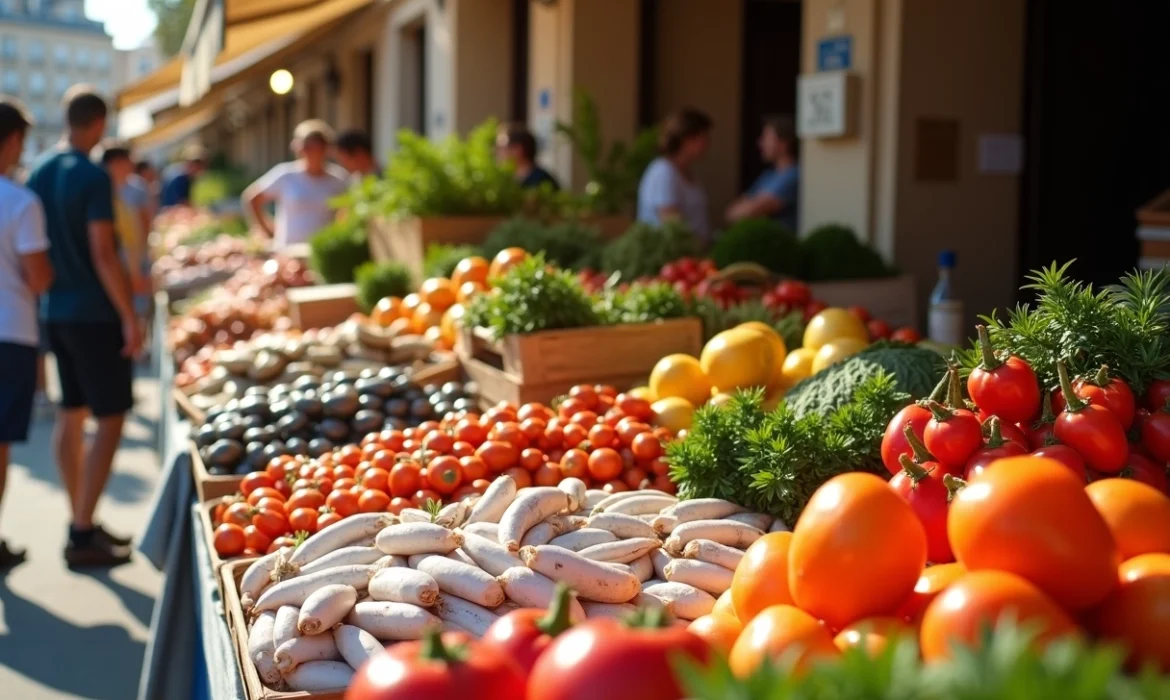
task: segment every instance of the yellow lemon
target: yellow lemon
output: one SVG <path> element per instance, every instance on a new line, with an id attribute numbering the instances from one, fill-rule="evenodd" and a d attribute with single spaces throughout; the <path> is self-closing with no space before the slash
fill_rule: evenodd
<path id="1" fill-rule="evenodd" d="M 846 309 L 836 308 L 828 308 L 815 315 L 810 321 L 805 330 L 802 343 L 803 347 L 816 351 L 827 343 L 844 338 L 849 338 L 861 341 L 868 341 L 868 334 L 865 324 Z"/>
<path id="2" fill-rule="evenodd" d="M 626 394 L 632 397 L 647 400 L 653 402 L 654 398 L 653 394 L 648 386 L 638 386 L 627 391 Z"/>
<path id="3" fill-rule="evenodd" d="M 832 365 L 863 350 L 868 344 L 867 342 L 851 338 L 840 338 L 822 346 L 817 352 L 812 364 L 812 373 L 815 374 Z"/>
<path id="4" fill-rule="evenodd" d="M 653 414 L 652 422 L 656 426 L 664 427 L 676 434 L 682 430 L 689 430 L 692 423 L 695 407 L 684 398 L 675 396 L 661 399 L 653 403 L 651 407 Z"/>
<path id="5" fill-rule="evenodd" d="M 779 384 L 782 378 L 782 367 L 787 354 L 787 348 L 783 339 L 772 326 L 760 321 L 748 321 L 736 327 L 754 329 L 764 334 L 771 344 L 773 351 L 773 363 L 774 367 L 770 384 L 775 385 Z"/>
<path id="6" fill-rule="evenodd" d="M 802 347 L 794 350 L 788 354 L 782 368 L 783 386 L 790 387 L 811 375 L 813 371 L 812 367 L 817 351 Z"/>
<path id="7" fill-rule="evenodd" d="M 700 366 L 716 391 L 728 393 L 737 388 L 766 386 L 772 378 L 774 367 L 773 345 L 765 334 L 755 329 L 737 327 L 717 334 L 705 345 L 700 357 Z"/>
<path id="8" fill-rule="evenodd" d="M 699 360 L 686 354 L 671 354 L 659 360 L 652 370 L 649 381 L 649 388 L 654 400 L 675 397 L 684 398 L 691 406 L 704 404 L 711 395 L 711 382 L 704 373 Z"/>

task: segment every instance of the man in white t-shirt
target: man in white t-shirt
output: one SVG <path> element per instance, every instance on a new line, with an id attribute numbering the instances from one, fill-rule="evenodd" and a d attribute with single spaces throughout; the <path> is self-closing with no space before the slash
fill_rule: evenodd
<path id="1" fill-rule="evenodd" d="M 331 223 L 336 215 L 331 200 L 345 192 L 348 185 L 348 174 L 341 168 L 329 163 L 327 157 L 334 138 L 331 128 L 321 120 L 309 120 L 296 127 L 291 147 L 298 160 L 277 165 L 246 189 L 243 195 L 244 209 L 253 215 L 256 224 L 274 240 L 274 249 L 279 251 L 289 246 L 308 242 L 313 235 Z M 270 219 L 265 208 L 272 201 L 276 206 L 275 223 Z"/>
<path id="2" fill-rule="evenodd" d="M 34 122 L 19 102 L 0 95 L 0 499 L 3 495 L 11 443 L 26 441 L 28 433 L 36 384 L 38 345 L 38 331 L 36 298 L 51 285 L 53 273 L 47 253 L 49 247 L 42 206 L 36 194 L 5 177 L 19 164 L 26 132 Z M 0 572 L 25 561 L 25 552 L 12 549 L 0 538 Z"/>

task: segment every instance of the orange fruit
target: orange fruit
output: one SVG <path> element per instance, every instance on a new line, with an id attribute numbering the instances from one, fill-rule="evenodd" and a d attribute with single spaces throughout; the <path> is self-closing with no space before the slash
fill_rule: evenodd
<path id="1" fill-rule="evenodd" d="M 714 614 L 720 614 L 727 615 L 738 618 L 733 603 L 731 589 L 727 589 L 717 598 L 716 603 L 711 612 Z"/>
<path id="2" fill-rule="evenodd" d="M 370 318 L 376 324 L 384 328 L 389 326 L 393 321 L 401 317 L 403 310 L 403 306 L 402 299 L 392 296 L 385 297 L 378 301 L 371 313 Z"/>
<path id="3" fill-rule="evenodd" d="M 869 473 L 849 472 L 837 476 L 824 483 L 810 498 L 793 531 L 788 560 L 789 589 L 797 606 L 838 630 L 862 618 L 894 614 L 911 594 L 926 562 L 926 536 L 922 525 L 912 509 L 881 478 Z"/>
<path id="4" fill-rule="evenodd" d="M 478 256 L 472 256 L 459 261 L 451 275 L 451 281 L 454 287 L 458 289 L 468 282 L 474 282 L 486 286 L 489 274 L 490 264 L 485 258 Z"/>
<path id="5" fill-rule="evenodd" d="M 422 334 L 429 328 L 439 326 L 442 320 L 443 312 L 424 302 L 416 308 L 412 317 L 412 330 L 418 334 Z"/>
<path id="6" fill-rule="evenodd" d="M 1141 554 L 1158 552 L 1170 554 L 1170 498 L 1150 485 L 1129 478 L 1109 478 L 1093 482 L 1084 488 L 1087 495 L 1103 518 L 1112 533 L 1122 559 L 1126 560 Z"/>
<path id="7" fill-rule="evenodd" d="M 736 615 L 742 621 L 749 622 L 763 609 L 780 604 L 793 604 L 788 581 L 788 559 L 792 536 L 792 532 L 773 532 L 763 536 L 749 546 L 735 571 L 730 590 L 732 604 Z"/>
<path id="8" fill-rule="evenodd" d="M 777 368 L 773 343 L 765 333 L 750 327 L 739 326 L 716 334 L 704 347 L 699 360 L 701 369 L 717 392 L 728 393 L 736 389 L 768 385 L 772 380 Z"/>
<path id="9" fill-rule="evenodd" d="M 834 641 L 838 648 L 844 651 L 851 648 L 861 648 L 871 656 L 876 656 L 882 653 L 888 643 L 900 637 L 914 637 L 914 630 L 903 620 L 896 617 L 874 617 L 860 620 L 845 627 L 835 636 Z"/>
<path id="10" fill-rule="evenodd" d="M 1134 669 L 1150 664 L 1163 673 L 1170 672 L 1170 596 L 1170 555 L 1163 553 L 1141 554 L 1123 563 L 1119 570 L 1120 584 L 1095 612 L 1094 630 L 1102 637 L 1120 644 L 1128 650 L 1130 667 Z"/>
<path id="11" fill-rule="evenodd" d="M 1037 631 L 1036 643 L 1042 645 L 1061 637 L 1078 634 L 1080 630 L 1066 612 L 1050 597 L 1024 578 L 1004 571 L 971 571 L 953 583 L 928 606 L 923 617 L 920 632 L 921 653 L 927 662 L 949 658 L 954 642 L 977 646 L 986 627 L 993 626 L 1005 616 L 1012 616 L 1017 623 L 1035 627 Z"/>
<path id="12" fill-rule="evenodd" d="M 657 361 L 651 372 L 648 385 L 654 401 L 672 397 L 684 398 L 691 406 L 702 406 L 711 396 L 711 383 L 703 371 L 698 359 L 686 354 L 670 354 Z"/>
<path id="13" fill-rule="evenodd" d="M 729 656 L 730 667 L 736 677 L 745 678 L 751 675 L 767 657 L 776 660 L 790 657 L 795 664 L 794 670 L 799 671 L 815 660 L 840 655 L 830 632 L 816 618 L 797 608 L 789 605 L 775 605 L 763 610 L 745 626 L 734 645 Z"/>
<path id="14" fill-rule="evenodd" d="M 423 336 L 434 345 L 436 349 L 449 350 L 454 347 L 443 335 L 440 326 L 432 326 L 425 329 Z"/>
<path id="15" fill-rule="evenodd" d="M 420 286 L 419 295 L 423 302 L 440 311 L 444 311 L 456 302 L 456 288 L 451 281 L 445 278 L 429 278 Z"/>
<path id="16" fill-rule="evenodd" d="M 488 289 L 486 283 L 474 281 L 466 281 L 457 290 L 456 297 L 458 303 L 463 303 Z"/>
<path id="17" fill-rule="evenodd" d="M 696 619 L 688 626 L 688 630 L 708 642 L 714 648 L 724 653 L 730 652 L 742 631 L 743 627 L 739 620 L 732 616 L 712 612 Z"/>
<path id="18" fill-rule="evenodd" d="M 419 294 L 415 293 L 411 293 L 402 298 L 402 309 L 401 316 L 408 318 L 413 317 L 414 313 L 423 302 Z"/>
<path id="19" fill-rule="evenodd" d="M 489 267 L 489 279 L 495 278 L 502 275 L 517 264 L 529 257 L 528 253 L 521 248 L 515 247 L 511 247 L 500 251 L 493 259 Z"/>
<path id="20" fill-rule="evenodd" d="M 443 314 L 440 324 L 442 335 L 452 347 L 456 341 L 456 338 L 459 331 L 459 325 L 466 311 L 462 304 L 455 304 L 447 309 Z"/>
<path id="21" fill-rule="evenodd" d="M 680 397 L 669 397 L 658 400 L 651 405 L 653 415 L 652 420 L 653 424 L 670 430 L 672 434 L 677 434 L 679 431 L 689 429 L 691 426 L 695 409 L 687 400 Z"/>
<path id="22" fill-rule="evenodd" d="M 965 574 L 966 570 L 963 565 L 956 562 L 930 566 L 924 569 L 916 583 L 912 594 L 898 610 L 897 617 L 905 619 L 915 625 L 920 624 L 922 616 L 927 606 L 946 588 Z"/>

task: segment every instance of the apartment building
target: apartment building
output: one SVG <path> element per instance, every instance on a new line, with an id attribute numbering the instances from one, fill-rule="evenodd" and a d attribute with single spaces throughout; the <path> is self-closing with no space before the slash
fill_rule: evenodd
<path id="1" fill-rule="evenodd" d="M 119 87 L 115 67 L 115 52 L 111 39 L 101 24 L 87 19 L 84 12 L 84 0 L 0 0 L 0 92 L 17 97 L 27 105 L 37 121 L 37 126 L 29 135 L 25 152 L 26 161 L 34 158 L 56 141 L 62 130 L 61 98 L 70 86 L 79 83 L 93 84 L 104 94 L 110 95 Z"/>

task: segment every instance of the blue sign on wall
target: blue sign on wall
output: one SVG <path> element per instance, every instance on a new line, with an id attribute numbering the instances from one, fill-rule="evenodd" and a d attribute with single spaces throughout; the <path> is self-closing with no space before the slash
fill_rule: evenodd
<path id="1" fill-rule="evenodd" d="M 825 71 L 847 70 L 851 67 L 852 49 L 852 36 L 846 35 L 821 39 L 817 43 L 817 71 Z"/>

